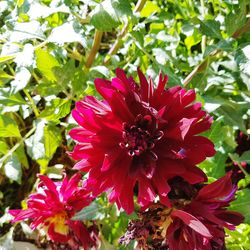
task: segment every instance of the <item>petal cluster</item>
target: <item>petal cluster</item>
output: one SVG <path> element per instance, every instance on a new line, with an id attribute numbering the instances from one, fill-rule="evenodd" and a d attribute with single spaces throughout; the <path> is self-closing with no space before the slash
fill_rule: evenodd
<path id="1" fill-rule="evenodd" d="M 184 191 L 178 190 L 177 185 L 173 188 L 171 198 L 172 208 L 166 207 L 161 204 L 154 204 L 146 211 L 142 213 L 139 220 L 130 222 L 127 233 L 119 240 L 127 245 L 132 240 L 137 239 L 140 247 L 144 249 L 160 249 L 168 246 L 170 250 L 191 250 L 195 249 L 200 250 L 210 250 L 214 249 L 225 250 L 225 233 L 224 228 L 234 230 L 236 226 L 243 222 L 244 217 L 240 214 L 236 212 L 227 210 L 228 205 L 234 198 L 236 187 L 232 185 L 230 173 L 211 184 L 206 185 L 202 187 L 198 185 L 196 186 L 191 186 Z M 189 186 L 184 181 L 182 184 Z"/>
<path id="2" fill-rule="evenodd" d="M 240 213 L 227 210 L 226 208 L 233 199 L 236 191 L 236 187 L 232 185 L 231 178 L 231 171 L 230 173 L 211 184 L 207 185 L 200 189 L 198 193 L 189 204 L 181 208 L 174 209 L 171 215 L 171 220 L 172 222 L 167 229 L 167 233 L 166 234 L 168 243 L 171 249 L 182 249 L 191 250 L 195 249 L 200 250 L 221 249 L 226 249 L 224 240 L 225 238 L 225 234 L 224 227 L 230 230 L 234 230 L 236 225 L 238 225 L 243 222 L 244 218 Z"/>
<path id="3" fill-rule="evenodd" d="M 62 182 L 54 182 L 46 176 L 42 175 L 39 176 L 40 180 L 37 190 L 37 192 L 30 195 L 27 202 L 27 209 L 23 210 L 20 209 L 16 210 L 10 210 L 9 213 L 14 216 L 13 222 L 29 219 L 32 221 L 31 226 L 33 230 L 37 228 L 41 229 L 46 232 L 50 240 L 56 243 L 66 243 L 70 245 L 72 249 L 79 249 L 79 246 L 83 246 L 85 250 L 91 245 L 96 245 L 92 234 L 84 224 L 80 221 L 71 220 L 76 212 L 89 205 L 92 199 L 85 189 L 79 186 L 81 179 L 81 174 L 75 174 L 70 180 L 65 176 Z"/>
<path id="4" fill-rule="evenodd" d="M 168 195 L 170 187 L 166 181 L 178 175 L 193 185 L 206 180 L 206 175 L 195 165 L 215 154 L 214 146 L 212 142 L 199 134 L 209 129 L 213 119 L 201 109 L 201 104 L 195 102 L 195 92 L 191 90 L 187 91 L 179 86 L 165 89 L 167 77 L 160 76 L 156 87 L 151 79 L 147 80 L 140 70 L 138 70 L 139 84 L 131 77 L 127 77 L 121 69 L 117 69 L 115 78 L 111 80 L 95 79 L 95 87 L 104 100 L 99 100 L 91 96 L 87 96 L 81 101 L 77 102 L 72 114 L 79 126 L 70 131 L 70 135 L 77 143 L 74 149 L 70 154 L 74 159 L 79 161 L 74 168 L 89 173 L 86 187 L 92 190 L 95 196 L 109 189 L 109 201 L 117 203 L 118 207 L 122 207 L 128 214 L 134 210 L 133 194 L 138 191 L 138 203 L 145 208 L 158 196 L 163 204 L 170 205 Z"/>

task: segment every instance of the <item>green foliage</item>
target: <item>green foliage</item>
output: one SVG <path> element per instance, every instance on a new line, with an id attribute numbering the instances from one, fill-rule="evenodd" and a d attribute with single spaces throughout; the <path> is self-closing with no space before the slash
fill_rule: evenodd
<path id="1" fill-rule="evenodd" d="M 235 211 L 237 211 L 243 214 L 245 218 L 245 222 L 249 224 L 250 222 L 250 191 L 249 189 L 245 189 L 237 192 L 237 199 L 231 203 L 231 204 L 230 208 Z"/>
<path id="2" fill-rule="evenodd" d="M 249 18 L 250 2 L 246 0 L 186 1 L 163 0 L 141 1 L 139 6 L 135 0 L 74 1 L 64 0 L 59 1 L 43 0 L 32 1 L 20 0 L 5 0 L 0 2 L 0 161 L 0 205 L 2 213 L 10 204 L 17 204 L 26 197 L 34 188 L 37 173 L 45 173 L 60 179 L 63 171 L 69 171 L 73 164 L 67 161 L 66 150 L 72 149 L 72 142 L 67 135 L 69 129 L 75 126 L 70 114 L 75 102 L 87 95 L 97 95 L 92 81 L 98 77 L 112 78 L 117 67 L 123 68 L 128 74 L 134 75 L 138 66 L 155 80 L 160 71 L 169 76 L 168 87 L 184 84 L 186 88 L 195 88 L 198 100 L 203 104 L 204 109 L 215 118 L 210 131 L 203 133 L 214 142 L 217 154 L 199 165 L 207 174 L 210 180 L 214 180 L 224 175 L 234 162 L 238 164 L 242 162 L 250 163 L 250 150 L 240 154 L 237 152 L 237 137 L 239 130 L 249 136 L 250 122 L 250 39 Z M 101 249 L 135 249 L 134 245 L 123 247 L 118 245 L 118 239 L 125 231 L 129 219 L 133 219 L 134 213 L 130 218 L 123 212 L 119 212 L 115 205 L 109 205 L 105 196 L 101 196 L 98 200 L 75 215 L 75 219 L 91 220 L 96 219 L 101 232 Z M 246 216 L 246 222 L 234 231 L 227 231 L 227 249 L 250 249 L 249 189 L 238 190 L 237 198 L 232 204 L 231 208 L 241 212 Z M 12 244 L 12 227 L 9 232 L 1 224 L 0 233 L 0 246 Z M 248 177 L 242 180 L 240 186 L 244 188 L 250 183 Z M 100 44 L 96 43 L 96 30 L 101 33 Z M 24 190 L 22 197 L 16 195 L 17 190 Z M 88 65 L 91 55 L 94 61 Z"/>

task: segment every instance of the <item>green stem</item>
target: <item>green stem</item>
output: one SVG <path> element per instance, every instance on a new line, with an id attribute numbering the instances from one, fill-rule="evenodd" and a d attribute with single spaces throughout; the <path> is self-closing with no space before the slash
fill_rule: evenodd
<path id="1" fill-rule="evenodd" d="M 103 33 L 102 31 L 96 30 L 95 31 L 95 32 L 93 44 L 90 52 L 86 60 L 86 62 L 85 66 L 88 70 L 91 67 L 94 61 L 96 55 L 98 51 L 100 46 Z"/>
<path id="2" fill-rule="evenodd" d="M 25 89 L 23 89 L 24 92 L 29 101 L 32 108 L 36 117 L 40 116 L 39 115 L 39 112 L 34 102 L 34 101 L 27 90 Z"/>
<path id="3" fill-rule="evenodd" d="M 206 35 L 202 35 L 201 48 L 201 49 L 203 56 L 206 48 Z M 201 14 L 203 18 L 204 20 L 205 18 L 205 5 L 204 0 L 200 0 L 201 8 Z"/>
<path id="4" fill-rule="evenodd" d="M 35 132 L 36 128 L 37 127 L 33 127 L 25 136 L 21 138 L 19 142 L 14 145 L 8 152 L 7 154 L 3 156 L 0 160 L 0 169 L 1 167 L 4 162 L 4 161 L 8 159 L 8 157 L 10 157 L 22 143 Z"/>

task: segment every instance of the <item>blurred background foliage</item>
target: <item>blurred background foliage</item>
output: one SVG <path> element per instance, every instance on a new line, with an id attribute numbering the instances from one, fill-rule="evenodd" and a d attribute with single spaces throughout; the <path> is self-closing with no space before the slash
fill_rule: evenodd
<path id="1" fill-rule="evenodd" d="M 66 151 L 72 149 L 73 144 L 68 135 L 69 129 L 75 126 L 70 114 L 75 102 L 87 95 L 96 95 L 93 82 L 96 77 L 112 78 L 117 67 L 123 68 L 129 75 L 135 75 L 137 67 L 155 79 L 160 71 L 169 76 L 168 86 L 180 85 L 197 90 L 197 98 L 214 118 L 211 130 L 205 134 L 215 143 L 217 154 L 199 165 L 213 181 L 223 175 L 231 168 L 240 179 L 237 200 L 233 202 L 232 209 L 240 211 L 246 216 L 246 223 L 238 227 L 237 231 L 228 232 L 227 249 L 250 249 L 250 192 L 248 188 L 250 181 L 250 135 L 250 0 L 155 0 L 151 1 L 107 0 L 102 1 L 82 0 L 2 0 L 0 5 L 0 172 L 0 245 L 9 248 L 14 240 L 35 242 L 35 237 L 24 222 L 19 226 L 11 226 L 5 209 L 26 207 L 25 200 L 36 184 L 36 173 L 47 174 L 50 178 L 60 179 L 64 170 L 70 174 L 74 163 L 67 155 Z M 125 230 L 129 218 L 122 212 L 118 212 L 115 206 L 108 205 L 106 197 L 102 196 L 94 203 L 90 209 L 79 214 L 78 218 L 91 220 L 96 218 L 102 234 L 102 249 L 123 249 L 118 244 L 118 239 Z M 125 249 L 134 249 L 132 245 Z"/>

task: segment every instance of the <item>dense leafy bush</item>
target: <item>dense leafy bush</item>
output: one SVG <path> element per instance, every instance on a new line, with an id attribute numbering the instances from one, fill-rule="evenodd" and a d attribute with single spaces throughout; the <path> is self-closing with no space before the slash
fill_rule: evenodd
<path id="1" fill-rule="evenodd" d="M 99 100 L 105 91 L 96 90 L 94 83 L 95 78 L 113 79 L 117 67 L 122 69 L 137 82 L 143 82 L 144 77 L 136 72 L 138 67 L 157 84 L 160 72 L 168 77 L 167 88 L 179 85 L 187 89 L 195 89 L 197 101 L 202 103 L 203 108 L 214 120 L 209 131 L 207 127 L 199 132 L 214 143 L 216 154 L 211 149 L 202 156 L 199 150 L 192 149 L 199 159 L 193 161 L 208 177 L 209 184 L 224 176 L 230 169 L 232 182 L 238 185 L 236 196 L 229 209 L 242 213 L 246 220 L 233 231 L 226 229 L 226 249 L 250 249 L 250 145 L 250 4 L 248 0 L 187 0 L 183 1 L 143 0 L 135 1 L 121 0 L 89 1 L 71 0 L 2 0 L 0 4 L 0 136 L 0 249 L 11 249 L 15 241 L 30 242 L 42 247 L 51 246 L 63 249 L 61 245 L 52 243 L 39 232 L 30 230 L 28 221 L 12 224 L 8 209 L 25 209 L 30 206 L 26 199 L 36 189 L 38 182 L 37 174 L 41 174 L 61 183 L 64 173 L 70 177 L 75 173 L 74 166 L 79 157 L 69 156 L 76 144 L 69 135 L 69 131 L 75 131 L 71 136 L 78 141 L 80 135 L 74 129 L 77 125 L 71 114 L 76 102 L 87 96 L 94 96 Z M 127 247 L 118 243 L 119 239 L 124 242 L 129 221 L 138 223 L 138 213 L 140 219 L 148 216 L 147 212 L 139 213 L 139 205 L 147 205 L 148 199 L 143 200 L 135 185 L 134 196 L 138 195 L 138 203 L 135 198 L 135 209 L 122 202 L 120 197 L 113 197 L 114 204 L 109 203 L 104 188 L 95 193 L 103 193 L 89 205 L 85 204 L 77 208 L 72 223 L 84 220 L 91 235 L 91 240 L 99 238 L 100 249 L 135 249 L 136 242 L 132 240 Z M 178 116 L 178 103 L 171 103 L 176 116 Z M 126 141 L 134 128 L 126 127 Z M 195 187 L 195 193 L 201 193 L 203 187 Z M 93 154 L 93 158 L 98 158 L 97 149 Z M 167 173 L 164 177 L 173 185 Z M 143 101 L 152 103 L 141 94 Z M 114 104 L 119 108 L 119 97 Z M 145 118 L 145 109 L 139 107 Z M 137 129 L 137 134 L 146 137 Z M 101 138 L 104 144 L 106 133 Z M 86 101 L 84 103 L 92 103 L 93 99 Z M 117 207 L 123 207 L 129 214 Z M 149 214 L 156 208 L 148 209 Z M 183 187 L 189 185 L 181 182 Z M 135 154 L 132 147 L 131 155 Z M 151 168 L 147 174 L 152 174 Z M 205 160 L 206 156 L 213 156 Z"/>

